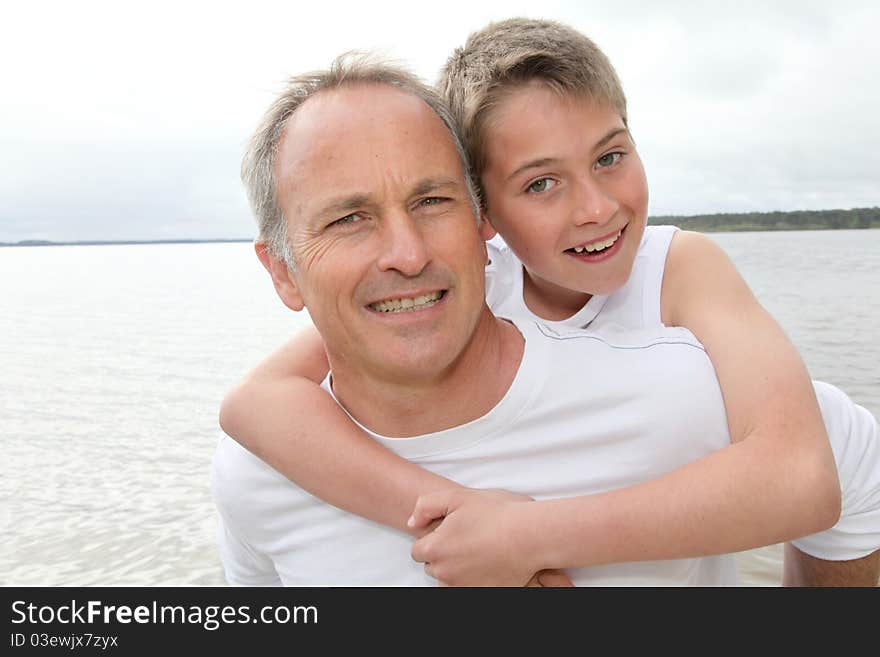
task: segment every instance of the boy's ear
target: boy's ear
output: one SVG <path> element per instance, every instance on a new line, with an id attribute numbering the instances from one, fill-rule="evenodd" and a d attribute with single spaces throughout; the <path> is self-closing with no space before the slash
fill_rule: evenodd
<path id="1" fill-rule="evenodd" d="M 286 306 L 295 311 L 301 311 L 305 305 L 295 280 L 286 263 L 272 254 L 265 242 L 255 242 L 255 251 L 258 258 L 271 277 L 276 291 L 278 295 Z"/>

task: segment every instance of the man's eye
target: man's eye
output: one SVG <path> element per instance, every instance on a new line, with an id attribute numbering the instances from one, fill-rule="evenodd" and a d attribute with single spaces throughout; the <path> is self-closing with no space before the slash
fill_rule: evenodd
<path id="1" fill-rule="evenodd" d="M 441 197 L 427 197 L 420 200 L 419 205 L 423 207 L 428 206 L 435 206 L 443 203 L 449 199 Z"/>
<path id="2" fill-rule="evenodd" d="M 351 224 L 356 222 L 360 220 L 360 216 L 356 213 L 352 213 L 330 223 L 329 226 L 339 226 Z"/>
<path id="3" fill-rule="evenodd" d="M 599 158 L 596 163 L 597 168 L 606 168 L 611 166 L 617 162 L 624 154 L 620 152 L 613 152 L 604 155 Z"/>
<path id="4" fill-rule="evenodd" d="M 551 178 L 542 178 L 532 182 L 528 187 L 526 191 L 538 193 L 545 192 L 554 187 L 559 183 Z"/>

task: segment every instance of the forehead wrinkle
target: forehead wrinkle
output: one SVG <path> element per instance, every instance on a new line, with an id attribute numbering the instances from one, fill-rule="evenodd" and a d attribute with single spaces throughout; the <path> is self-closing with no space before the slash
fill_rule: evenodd
<path id="1" fill-rule="evenodd" d="M 325 124 L 326 114 L 350 94 L 361 93 L 361 89 L 346 89 L 310 99 L 288 122 L 281 140 L 279 156 L 276 160 L 276 184 L 291 206 L 295 207 L 302 223 L 300 228 L 313 229 L 316 223 L 336 213 L 341 217 L 357 209 L 377 209 L 395 196 L 424 194 L 442 188 L 466 187 L 462 163 L 445 126 L 427 105 L 419 104 L 417 116 L 410 108 L 403 108 L 388 115 L 363 117 L 365 124 L 342 126 L 337 123 Z M 347 152 L 343 146 L 349 142 L 347 135 L 350 131 L 355 143 L 362 144 L 357 138 L 378 131 L 385 131 L 381 145 L 366 152 L 359 149 L 354 155 L 358 162 L 357 171 L 351 176 L 344 160 L 338 173 L 333 173 L 334 161 L 347 159 Z M 444 143 L 440 146 L 436 141 L 426 145 L 423 139 L 412 139 L 435 131 L 442 129 Z M 447 154 L 454 160 L 455 172 L 435 162 L 446 162 Z M 317 180 L 307 174 L 308 181 L 301 180 L 301 173 L 312 174 L 316 165 L 319 172 Z M 327 195 L 323 196 L 316 185 L 324 187 Z M 389 161 L 389 151 L 394 151 L 397 156 Z M 393 148 L 402 143 L 406 148 Z M 423 177 L 413 180 L 420 172 Z"/>

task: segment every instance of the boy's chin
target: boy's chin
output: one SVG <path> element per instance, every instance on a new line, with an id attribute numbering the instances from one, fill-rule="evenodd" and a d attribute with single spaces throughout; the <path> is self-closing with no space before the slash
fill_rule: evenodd
<path id="1" fill-rule="evenodd" d="M 623 287 L 630 277 L 633 263 L 630 263 L 628 268 L 620 272 L 616 272 L 612 275 L 605 277 L 600 281 L 596 281 L 589 293 L 596 296 L 604 296 L 612 294 Z"/>

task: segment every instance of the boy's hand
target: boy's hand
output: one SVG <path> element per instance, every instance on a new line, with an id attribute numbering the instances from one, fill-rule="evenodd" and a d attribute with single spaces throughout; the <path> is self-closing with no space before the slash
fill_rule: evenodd
<path id="1" fill-rule="evenodd" d="M 518 514 L 524 504 L 532 501 L 530 497 L 497 490 L 454 489 L 421 496 L 418 501 L 408 524 L 416 529 L 439 519 L 443 520 L 434 530 L 416 541 L 411 553 L 414 560 L 425 563 L 425 571 L 443 584 L 457 586 L 517 586 L 532 585 L 553 586 L 570 585 L 570 580 L 558 571 L 547 571 L 537 574 L 541 567 L 531 562 L 529 551 L 520 548 L 524 528 Z"/>

